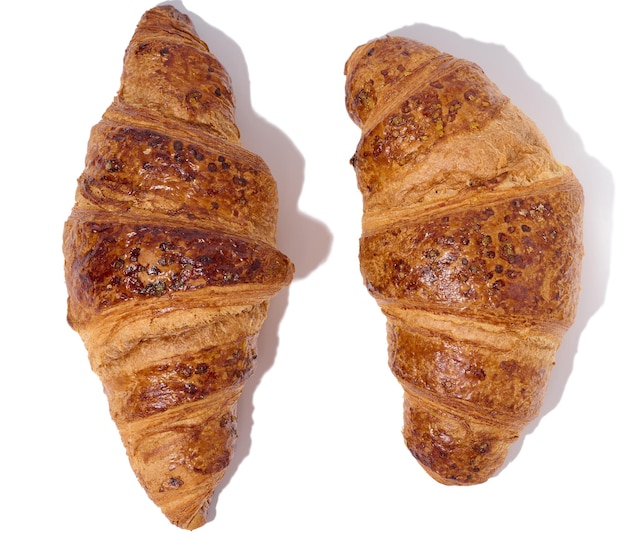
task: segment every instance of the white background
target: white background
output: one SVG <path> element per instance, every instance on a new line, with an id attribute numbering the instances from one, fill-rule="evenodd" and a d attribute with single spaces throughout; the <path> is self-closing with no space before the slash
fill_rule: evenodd
<path id="1" fill-rule="evenodd" d="M 625 187 L 624 36 L 616 1 L 575 2 L 421 1 L 252 2 L 188 0 L 174 4 L 190 13 L 201 36 L 231 73 L 238 104 L 238 120 L 244 144 L 264 157 L 278 181 L 281 204 L 279 246 L 298 266 L 294 284 L 275 298 L 260 341 L 258 368 L 240 403 L 240 436 L 236 456 L 214 499 L 211 523 L 199 531 L 212 535 L 254 533 L 459 533 L 470 534 L 625 533 L 624 384 L 626 356 L 624 314 Z M 505 469 L 484 485 L 468 488 L 446 487 L 434 482 L 408 453 L 402 441 L 402 392 L 387 367 L 384 318 L 362 285 L 357 258 L 361 203 L 350 161 L 360 134 L 344 109 L 344 63 L 356 46 L 388 32 L 411 37 L 479 63 L 508 96 L 542 128 L 559 159 L 573 167 L 586 191 L 585 256 L 580 311 L 559 352 L 543 411 L 512 450 Z M 2 9 L 1 117 L 2 175 L 2 297 L 3 303 L 0 407 L 2 411 L 0 532 L 10 534 L 74 533 L 179 533 L 147 498 L 130 469 L 99 382 L 91 371 L 80 339 L 66 324 L 61 234 L 82 168 L 88 135 L 117 91 L 124 51 L 143 12 L 155 4 L 138 0 L 111 0 L 88 2 L 7 2 Z"/>

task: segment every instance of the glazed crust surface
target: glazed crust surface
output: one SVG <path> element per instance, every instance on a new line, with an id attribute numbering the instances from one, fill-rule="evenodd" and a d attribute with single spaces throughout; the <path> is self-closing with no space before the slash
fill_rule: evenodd
<path id="1" fill-rule="evenodd" d="M 272 287 L 281 286 L 292 268 L 288 258 L 266 243 L 217 230 L 190 227 L 170 226 L 165 223 L 108 221 L 108 213 L 95 222 L 84 219 L 80 222 L 72 220 L 68 225 L 67 248 L 75 252 L 69 274 L 71 302 L 96 313 L 130 300 L 146 300 L 178 293 L 191 292 L 202 288 L 252 284 Z"/>
<path id="2" fill-rule="evenodd" d="M 277 190 L 269 170 L 261 158 L 238 145 L 206 134 L 202 129 L 178 123 L 166 124 L 156 116 L 151 117 L 143 110 L 136 111 L 129 107 L 117 106 L 105 114 L 105 119 L 93 128 L 86 158 L 86 166 L 79 186 L 77 199 L 80 207 L 110 211 L 121 217 L 128 211 L 134 215 L 156 213 L 170 221 L 178 220 L 185 225 L 218 226 L 237 230 L 271 242 L 275 231 L 277 219 L 274 207 Z M 133 115 L 130 125 L 128 113 Z"/>
<path id="3" fill-rule="evenodd" d="M 404 302 L 409 306 L 451 312 L 455 310 L 470 316 L 509 320 L 513 319 L 546 322 L 556 327 L 570 324 L 575 314 L 576 296 L 569 291 L 578 278 L 577 241 L 580 229 L 570 225 L 581 203 L 580 191 L 560 182 L 536 194 L 526 194 L 522 197 L 496 196 L 470 208 L 463 205 L 446 207 L 438 217 L 430 211 L 427 218 L 418 218 L 388 227 L 361 238 L 361 260 L 369 291 L 380 301 Z M 546 266 L 560 264 L 559 270 L 546 270 Z"/>

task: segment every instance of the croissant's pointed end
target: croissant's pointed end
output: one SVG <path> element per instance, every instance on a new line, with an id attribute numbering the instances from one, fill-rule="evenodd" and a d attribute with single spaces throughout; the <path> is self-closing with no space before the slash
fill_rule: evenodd
<path id="1" fill-rule="evenodd" d="M 207 511 L 209 504 L 208 500 L 204 506 L 195 513 L 191 518 L 181 521 L 178 519 L 174 519 L 170 518 L 170 521 L 176 526 L 186 530 L 192 531 L 199 528 L 203 526 L 207 523 Z"/>
<path id="2" fill-rule="evenodd" d="M 155 415 L 147 421 L 134 422 L 121 429 L 131 465 L 140 483 L 150 498 L 172 524 L 183 529 L 194 530 L 207 522 L 207 511 L 216 489 L 231 463 L 237 432 L 236 401 L 242 391 L 242 385 L 230 390 L 226 398 L 221 395 L 207 397 L 178 410 L 177 414 L 168 417 L 167 412 Z"/>
<path id="3" fill-rule="evenodd" d="M 404 438 L 408 449 L 431 477 L 440 483 L 447 485 L 469 486 L 484 483 L 498 471 L 505 461 L 510 445 L 518 439 L 519 433 L 468 417 L 461 417 L 453 412 L 414 398 L 405 399 L 404 430 Z"/>
<path id="4" fill-rule="evenodd" d="M 384 101 L 387 86 L 393 86 L 394 75 L 388 75 L 394 65 L 404 77 L 413 69 L 421 66 L 428 60 L 440 55 L 439 51 L 428 45 L 404 37 L 387 35 L 370 41 L 357 47 L 346 62 L 344 68 L 344 75 L 346 76 L 345 99 L 346 108 L 350 117 L 362 129 L 379 101 Z"/>
<path id="5" fill-rule="evenodd" d="M 173 487 L 180 484 L 180 489 L 170 489 L 158 494 L 148 492 L 150 498 L 160 508 L 162 513 L 173 525 L 186 530 L 194 530 L 201 527 L 209 522 L 208 513 L 215 490 L 226 470 L 222 470 L 208 476 L 201 482 L 197 482 L 195 489 L 192 481 L 189 485 L 193 488 L 183 489 L 188 484 L 180 483 L 183 480 L 172 478 Z M 178 492 L 178 496 L 166 495 L 172 492 Z"/>
<path id="6" fill-rule="evenodd" d="M 195 35 L 196 33 L 192 22 L 189 16 L 175 8 L 173 5 L 165 4 L 164 4 L 153 7 L 145 12 L 139 22 L 138 26 L 146 26 L 159 22 L 165 21 L 170 24 L 178 26 L 185 31 L 190 32 Z"/>

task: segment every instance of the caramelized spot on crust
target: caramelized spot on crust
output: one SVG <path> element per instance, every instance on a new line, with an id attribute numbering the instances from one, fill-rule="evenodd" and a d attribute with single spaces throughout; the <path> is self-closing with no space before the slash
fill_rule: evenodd
<path id="1" fill-rule="evenodd" d="M 153 414 L 167 411 L 171 407 L 177 407 L 183 404 L 201 400 L 215 393 L 219 393 L 224 389 L 242 384 L 252 373 L 256 356 L 253 343 L 246 339 L 229 345 L 206 348 L 195 354 L 178 356 L 170 361 L 151 366 L 134 373 L 127 389 L 128 393 L 124 414 L 129 421 L 140 419 Z"/>
<path id="2" fill-rule="evenodd" d="M 524 199 L 502 200 L 485 208 L 460 210 L 432 220 L 400 224 L 374 235 L 363 237 L 361 241 L 361 260 L 369 291 L 379 299 L 410 299 L 420 308 L 443 306 L 449 309 L 464 309 L 471 303 L 479 314 L 495 314 L 499 311 L 566 322 L 573 318 L 576 296 L 565 290 L 578 278 L 577 261 L 571 253 L 576 251 L 577 230 L 570 227 L 572 207 L 578 207 L 582 201 L 577 190 L 560 190 L 547 195 L 531 195 Z M 564 266 L 562 270 L 546 270 L 553 262 Z"/>
<path id="3" fill-rule="evenodd" d="M 95 223 L 74 221 L 67 224 L 76 226 L 71 235 L 76 241 L 73 245 L 76 253 L 70 266 L 72 285 L 69 291 L 76 301 L 85 303 L 99 310 L 130 299 L 141 299 L 157 297 L 176 292 L 193 290 L 209 286 L 225 286 L 237 284 L 281 283 L 291 278 L 292 266 L 287 257 L 268 245 L 212 230 L 187 229 L 158 225 L 147 226 L 120 222 Z"/>

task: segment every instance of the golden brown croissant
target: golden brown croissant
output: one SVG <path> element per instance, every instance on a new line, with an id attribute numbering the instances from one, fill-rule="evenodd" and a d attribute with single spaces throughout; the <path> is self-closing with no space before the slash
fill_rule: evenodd
<path id="1" fill-rule="evenodd" d="M 510 445 L 540 410 L 557 348 L 575 316 L 581 274 L 583 191 L 571 170 L 557 162 L 539 129 L 503 95 L 478 66 L 403 37 L 385 37 L 358 47 L 346 63 L 346 104 L 349 115 L 363 132 L 352 162 L 363 198 L 363 231 L 360 243 L 360 262 L 365 284 L 387 317 L 390 368 L 405 390 L 403 438 L 412 454 L 437 481 L 447 484 L 468 485 L 484 482 L 503 465 Z"/>
<path id="2" fill-rule="evenodd" d="M 91 133 L 84 171 L 79 179 L 75 205 L 64 229 L 64 248 L 68 294 L 68 321 L 84 340 L 92 367 L 102 382 L 131 464 L 142 486 L 173 524 L 190 530 L 204 524 L 208 502 L 231 460 L 236 433 L 236 403 L 253 368 L 258 334 L 265 318 L 270 298 L 291 281 L 294 265 L 276 249 L 275 239 L 278 205 L 276 184 L 263 160 L 240 146 L 229 75 L 200 39 L 189 18 L 172 7 L 157 7 L 144 14 L 126 51 L 119 93 Z"/>

